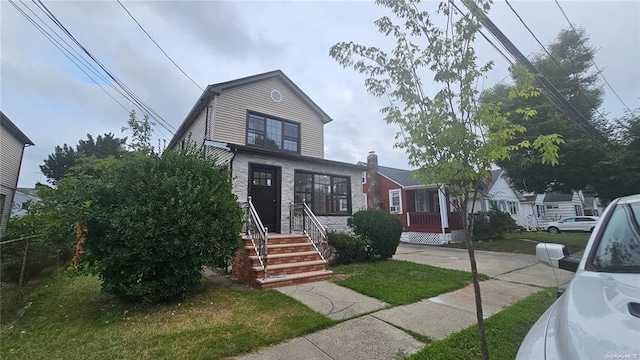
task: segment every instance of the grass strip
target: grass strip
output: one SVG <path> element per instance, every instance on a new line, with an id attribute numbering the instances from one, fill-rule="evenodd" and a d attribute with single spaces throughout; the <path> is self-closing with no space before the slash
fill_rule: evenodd
<path id="1" fill-rule="evenodd" d="M 445 269 L 404 261 L 388 260 L 390 261 L 361 263 L 331 267 L 334 273 L 333 282 L 363 294 L 394 305 L 399 305 L 411 303 L 459 289 L 471 283 L 472 279 L 471 273 L 463 271 Z M 480 280 L 488 279 L 487 275 L 480 274 Z"/>
<path id="2" fill-rule="evenodd" d="M 545 289 L 517 302 L 513 305 L 485 320 L 487 338 L 490 356 L 491 360 L 514 360 L 521 343 L 531 327 L 544 312 L 556 299 L 555 289 Z M 415 354 L 409 357 L 410 360 L 467 359 L 482 359 L 478 335 L 477 324 L 452 335 L 445 339 L 432 342 Z"/>

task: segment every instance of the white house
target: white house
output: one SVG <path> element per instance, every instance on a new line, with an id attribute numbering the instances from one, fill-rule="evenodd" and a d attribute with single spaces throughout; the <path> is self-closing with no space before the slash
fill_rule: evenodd
<path id="1" fill-rule="evenodd" d="M 537 194 L 535 202 L 536 217 L 540 223 L 560 220 L 567 217 L 588 215 L 599 216 L 602 211 L 599 198 L 591 196 L 585 196 L 581 190 L 568 193 L 553 192 L 544 194 Z"/>
<path id="2" fill-rule="evenodd" d="M 491 208 L 489 202 L 494 201 L 498 206 L 501 211 L 509 213 L 516 223 L 518 225 L 524 228 L 528 231 L 534 231 L 538 228 L 538 224 L 534 209 L 534 199 L 526 197 L 512 187 L 510 181 L 506 176 L 503 169 L 492 170 L 490 181 L 485 195 L 486 207 L 487 209 Z"/>

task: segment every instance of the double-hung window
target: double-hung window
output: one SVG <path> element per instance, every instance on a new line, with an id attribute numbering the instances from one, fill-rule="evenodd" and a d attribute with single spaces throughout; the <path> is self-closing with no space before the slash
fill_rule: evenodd
<path id="1" fill-rule="evenodd" d="M 390 212 L 394 214 L 401 214 L 402 212 L 402 208 L 401 189 L 396 189 L 394 190 L 389 190 L 389 202 Z"/>
<path id="2" fill-rule="evenodd" d="M 300 152 L 300 125 L 296 123 L 284 120 L 278 119 L 263 115 L 249 113 L 247 123 L 247 132 L 246 139 L 247 145 L 255 146 L 269 149 L 280 150 L 295 152 Z"/>
<path id="3" fill-rule="evenodd" d="M 296 171 L 294 182 L 294 202 L 297 203 L 305 202 L 315 214 L 325 215 L 336 214 L 351 214 L 351 199 L 350 178 L 345 176 L 330 175 L 306 172 Z"/>

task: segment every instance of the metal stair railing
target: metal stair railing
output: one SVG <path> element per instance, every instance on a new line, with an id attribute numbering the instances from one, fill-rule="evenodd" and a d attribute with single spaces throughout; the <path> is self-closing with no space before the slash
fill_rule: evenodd
<path id="1" fill-rule="evenodd" d="M 326 263 L 327 261 L 325 257 L 326 253 L 329 249 L 328 246 L 327 231 L 314 214 L 307 204 L 303 202 L 304 203 L 290 204 L 290 232 L 297 231 L 301 232 L 306 235 L 307 239 L 313 246 L 315 250 L 320 256 L 322 260 Z"/>
<path id="2" fill-rule="evenodd" d="M 251 196 L 249 196 L 247 202 L 243 204 L 245 232 L 249 236 L 263 270 L 264 279 L 267 279 L 267 260 L 268 252 L 267 248 L 268 242 L 268 229 L 264 226 L 251 200 Z"/>

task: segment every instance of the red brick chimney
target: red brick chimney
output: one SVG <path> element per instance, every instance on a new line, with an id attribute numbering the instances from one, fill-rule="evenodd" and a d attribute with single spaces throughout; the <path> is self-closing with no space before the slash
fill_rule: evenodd
<path id="1" fill-rule="evenodd" d="M 367 194 L 367 209 L 382 209 L 382 203 L 380 195 L 380 188 L 378 176 L 378 160 L 377 156 L 374 151 L 371 151 L 367 158 L 367 180 L 369 184 Z"/>

